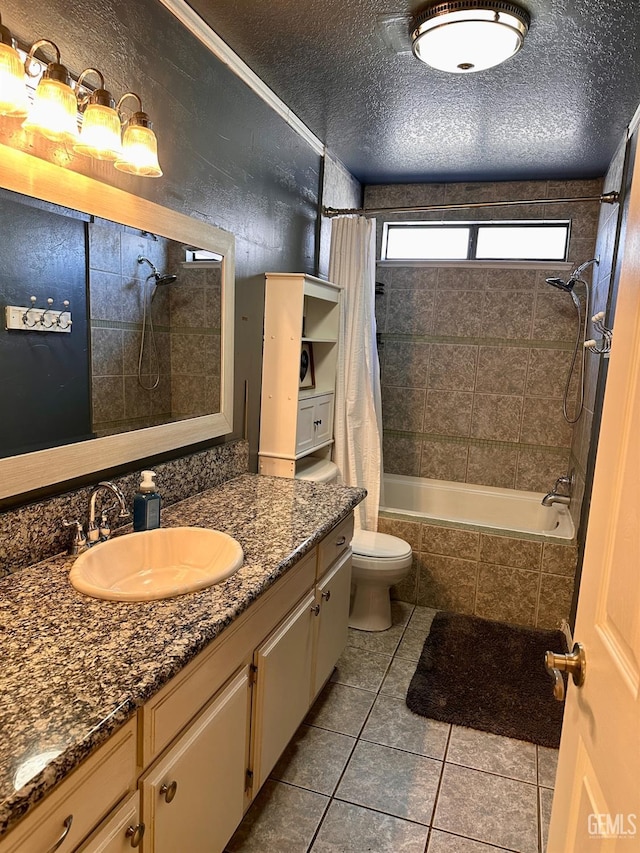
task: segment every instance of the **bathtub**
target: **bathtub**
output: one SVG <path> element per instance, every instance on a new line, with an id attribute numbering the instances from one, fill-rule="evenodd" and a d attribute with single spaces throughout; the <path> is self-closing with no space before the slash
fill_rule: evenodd
<path id="1" fill-rule="evenodd" d="M 474 485 L 385 473 L 380 512 L 391 515 L 407 517 L 407 520 L 436 520 L 440 523 L 467 524 L 477 528 L 488 528 L 500 531 L 509 531 L 562 540 L 573 540 L 575 532 L 573 521 L 567 507 L 557 504 L 551 507 L 542 506 L 541 501 L 544 495 L 540 493 Z"/>

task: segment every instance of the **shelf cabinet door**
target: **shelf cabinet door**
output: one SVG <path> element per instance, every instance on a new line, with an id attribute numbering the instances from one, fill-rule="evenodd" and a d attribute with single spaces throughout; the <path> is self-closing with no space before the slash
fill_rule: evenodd
<path id="1" fill-rule="evenodd" d="M 316 416 L 316 403 L 314 398 L 310 397 L 299 401 L 298 406 L 298 415 L 296 431 L 296 444 L 295 451 L 296 455 L 312 449 L 316 442 L 316 428 L 315 424 Z"/>
<path id="2" fill-rule="evenodd" d="M 342 555 L 317 586 L 317 601 L 320 606 L 317 628 L 315 669 L 312 696 L 313 700 L 331 674 L 332 670 L 347 644 L 351 581 L 351 548 Z"/>
<path id="3" fill-rule="evenodd" d="M 331 440 L 333 436 L 333 394 L 329 394 L 317 399 L 314 414 L 315 435 L 314 440 L 315 445 L 319 445 L 327 442 Z"/>
<path id="4" fill-rule="evenodd" d="M 175 853 L 182 850 L 191 853 L 221 853 L 242 818 L 244 806 L 250 700 L 249 669 L 248 665 L 231 680 L 187 729 L 166 755 L 155 764 L 141 782 L 144 821 L 146 825 L 143 853 Z"/>
<path id="5" fill-rule="evenodd" d="M 313 659 L 313 632 L 315 616 L 315 597 L 311 591 L 294 610 L 257 650 L 253 659 L 257 668 L 255 694 L 254 731 L 254 794 L 258 791 L 307 713 L 310 701 L 311 674 Z"/>

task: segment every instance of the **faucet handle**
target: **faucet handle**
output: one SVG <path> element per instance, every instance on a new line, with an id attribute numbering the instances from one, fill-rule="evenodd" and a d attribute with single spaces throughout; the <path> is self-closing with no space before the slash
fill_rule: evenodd
<path id="1" fill-rule="evenodd" d="M 558 477 L 553 491 L 557 491 L 559 487 L 560 488 L 564 488 L 569 496 L 572 494 L 573 485 L 574 481 L 574 476 L 573 471 L 568 474 Z"/>
<path id="2" fill-rule="evenodd" d="M 64 527 L 70 527 L 74 528 L 73 535 L 69 548 L 69 554 L 76 555 L 86 548 L 87 544 L 87 538 L 84 532 L 82 525 L 78 520 L 68 521 L 63 519 L 62 523 Z"/>

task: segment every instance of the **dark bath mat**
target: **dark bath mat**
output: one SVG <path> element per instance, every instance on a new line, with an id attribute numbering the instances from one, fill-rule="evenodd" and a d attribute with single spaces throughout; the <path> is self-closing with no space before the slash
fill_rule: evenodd
<path id="1" fill-rule="evenodd" d="M 554 699 L 551 679 L 544 666 L 544 651 L 567 652 L 566 641 L 563 632 L 514 626 L 475 617 L 441 611 L 436 614 L 407 694 L 406 704 L 414 713 L 433 719 L 555 748 L 559 746 L 564 704 Z"/>

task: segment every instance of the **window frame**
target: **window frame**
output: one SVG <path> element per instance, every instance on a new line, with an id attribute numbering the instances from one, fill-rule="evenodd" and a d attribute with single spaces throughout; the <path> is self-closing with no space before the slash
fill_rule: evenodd
<path id="1" fill-rule="evenodd" d="M 566 263 L 568 259 L 572 224 L 572 219 L 561 219 L 555 220 L 546 219 L 542 220 L 521 220 L 429 221 L 383 221 L 380 261 L 395 263 L 430 263 L 464 264 L 475 263 L 481 264 L 496 263 Z M 484 227 L 497 228 L 551 228 L 563 225 L 566 229 L 564 252 L 563 258 L 529 258 L 525 257 L 513 258 L 476 258 L 479 231 Z M 466 258 L 388 258 L 387 254 L 389 231 L 408 227 L 418 227 L 426 229 L 450 228 L 460 228 L 469 229 L 469 234 Z"/>

